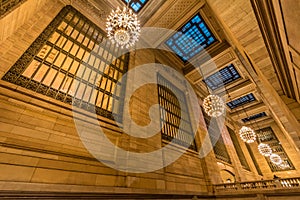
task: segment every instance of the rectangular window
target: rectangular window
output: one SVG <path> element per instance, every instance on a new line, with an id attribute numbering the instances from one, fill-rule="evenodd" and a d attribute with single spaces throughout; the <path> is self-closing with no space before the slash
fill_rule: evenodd
<path id="1" fill-rule="evenodd" d="M 33 43 L 5 75 L 2 79 L 48 96 L 58 100 L 96 113 L 103 116 L 113 119 L 112 111 L 113 106 L 118 106 L 123 101 L 120 92 L 122 86 L 118 80 L 127 70 L 128 56 L 123 54 L 120 58 L 115 56 L 120 50 L 107 40 L 103 40 L 105 33 L 99 28 L 76 10 L 69 5 L 60 12 L 50 24 Z"/>
<path id="2" fill-rule="evenodd" d="M 159 74 L 157 75 L 158 81 L 158 97 L 160 107 L 161 125 L 162 138 L 168 141 L 171 141 L 185 147 L 189 147 L 190 149 L 197 150 L 196 145 L 194 139 L 194 134 L 192 130 L 188 108 L 186 103 L 186 99 L 185 94 L 170 82 Z M 176 89 L 177 99 L 175 95 L 172 91 L 175 91 Z M 163 108 L 166 111 L 163 114 Z M 192 144 L 188 143 L 192 140 Z"/>
<path id="3" fill-rule="evenodd" d="M 248 117 L 247 118 L 243 118 L 242 120 L 244 123 L 247 122 L 258 119 L 259 118 L 267 116 L 265 112 L 262 112 Z"/>
<path id="4" fill-rule="evenodd" d="M 232 82 L 242 77 L 240 75 L 234 66 L 235 65 L 231 64 L 226 67 L 223 68 L 217 72 L 209 76 L 203 80 L 211 90 L 215 90 Z"/>
<path id="5" fill-rule="evenodd" d="M 232 101 L 228 102 L 227 105 L 230 109 L 234 109 L 235 108 L 251 102 L 255 101 L 256 99 L 252 93 L 248 94 Z"/>
<path id="6" fill-rule="evenodd" d="M 237 153 L 238 157 L 243 168 L 247 170 L 250 170 L 249 166 L 242 150 L 237 137 L 234 131 L 228 127 L 227 128 L 229 133 L 235 149 Z"/>
<path id="7" fill-rule="evenodd" d="M 178 32 L 173 35 L 166 41 L 166 45 L 170 48 L 185 62 L 192 57 L 200 52 L 205 48 L 206 48 L 215 42 L 216 40 L 212 33 L 202 18 L 199 14 L 197 14 L 179 29 Z"/>
<path id="8" fill-rule="evenodd" d="M 282 167 L 272 163 L 269 157 L 265 157 L 270 167 L 273 172 L 278 171 L 282 171 L 293 170 L 295 169 L 291 161 L 280 143 L 280 142 L 273 131 L 271 127 L 266 127 L 268 128 L 259 129 L 261 130 L 257 131 L 257 136 L 260 142 L 267 144 L 272 148 L 273 153 L 277 154 L 281 157 L 283 161 L 284 167 Z"/>
<path id="9" fill-rule="evenodd" d="M 213 148 L 216 158 L 225 162 L 231 164 L 231 160 L 229 156 L 228 152 L 223 139 L 222 136 L 221 132 L 216 119 L 215 118 L 211 118 L 202 110 L 202 112 L 204 116 L 205 121 Z"/>
<path id="10" fill-rule="evenodd" d="M 138 13 L 144 6 L 148 1 L 149 0 L 123 0 L 124 4 L 125 2 L 127 6 L 128 2 L 130 2 L 129 7 L 136 13 Z"/>

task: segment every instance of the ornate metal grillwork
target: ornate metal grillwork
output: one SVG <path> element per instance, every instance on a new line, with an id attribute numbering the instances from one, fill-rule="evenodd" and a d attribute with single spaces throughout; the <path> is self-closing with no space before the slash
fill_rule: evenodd
<path id="1" fill-rule="evenodd" d="M 69 5 L 62 10 L 5 75 L 2 79 L 56 99 L 63 102 L 74 105 L 89 111 L 95 112 L 100 115 L 113 119 L 112 112 L 112 107 L 123 103 L 121 85 L 117 80 L 127 71 L 128 59 L 128 55 L 125 54 L 120 57 L 115 56 L 120 50 L 113 45 L 107 40 L 103 40 L 105 33 L 99 28 L 76 10 Z"/>
<path id="2" fill-rule="evenodd" d="M 231 83 L 236 80 L 241 78 L 240 74 L 238 72 L 233 64 L 231 64 L 223 68 L 217 72 L 211 75 L 203 80 L 204 82 L 210 89 L 215 90 L 221 87 Z"/>
<path id="3" fill-rule="evenodd" d="M 285 151 L 279 141 L 272 129 L 271 127 L 266 127 L 268 128 L 259 129 L 261 130 L 255 132 L 257 132 L 258 139 L 259 137 L 260 142 L 267 144 L 272 148 L 273 153 L 278 154 L 281 158 L 285 167 L 284 168 L 272 163 L 269 157 L 265 157 L 270 167 L 273 172 L 277 171 L 281 171 L 294 170 L 295 168 Z"/>
<path id="4" fill-rule="evenodd" d="M 233 109 L 241 106 L 245 104 L 247 104 L 251 102 L 256 101 L 256 99 L 252 93 L 248 94 L 232 101 L 227 103 L 227 106 L 231 109 Z"/>
<path id="5" fill-rule="evenodd" d="M 242 121 L 245 123 L 253 120 L 267 116 L 268 115 L 264 112 L 262 112 L 248 117 L 247 118 L 243 118 Z"/>
<path id="6" fill-rule="evenodd" d="M 170 48 L 185 62 L 194 56 L 198 53 L 199 53 L 204 49 L 208 47 L 217 41 L 212 33 L 202 18 L 199 14 L 197 14 L 180 28 L 177 33 L 173 35 L 166 41 L 166 45 Z"/>
<path id="7" fill-rule="evenodd" d="M 189 113 L 188 108 L 186 102 L 185 94 L 170 82 L 163 77 L 158 73 L 158 98 L 160 107 L 161 119 L 161 126 L 162 138 L 168 141 L 172 141 L 182 146 L 189 147 L 189 148 L 197 151 L 195 141 L 190 145 L 188 142 L 194 137 L 191 125 Z M 177 97 L 180 99 L 177 99 L 175 95 L 172 91 L 176 91 Z M 163 109 L 165 109 L 165 114 L 163 113 Z M 181 102 L 182 108 L 180 105 L 179 100 Z M 183 126 L 179 126 L 181 122 Z"/>
<path id="8" fill-rule="evenodd" d="M 9 13 L 22 3 L 26 1 L 27 0 L 1 0 L 0 3 L 0 18 L 1 18 L 8 14 Z"/>

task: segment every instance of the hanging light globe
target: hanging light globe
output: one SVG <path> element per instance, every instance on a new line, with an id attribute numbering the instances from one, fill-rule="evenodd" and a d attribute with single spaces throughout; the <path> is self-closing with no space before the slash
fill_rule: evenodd
<path id="1" fill-rule="evenodd" d="M 223 101 L 219 96 L 215 95 L 209 95 L 204 99 L 203 103 L 203 107 L 205 112 L 211 117 L 217 117 L 222 115 L 225 111 L 225 105 Z"/>
<path id="2" fill-rule="evenodd" d="M 284 162 L 282 162 L 282 163 L 278 165 L 281 169 L 285 169 L 289 167 L 289 165 Z"/>
<path id="3" fill-rule="evenodd" d="M 140 24 L 137 18 L 137 17 L 136 13 L 135 15 L 132 10 L 126 7 L 124 7 L 122 11 L 119 7 L 115 11 L 113 10 L 110 14 L 107 19 L 106 25 L 107 35 L 110 40 L 118 46 L 122 48 L 126 47 L 127 48 L 134 45 L 138 40 L 140 33 Z"/>
<path id="4" fill-rule="evenodd" d="M 256 135 L 254 131 L 251 128 L 244 126 L 239 130 L 239 134 L 242 140 L 247 143 L 253 143 L 256 139 Z"/>
<path id="5" fill-rule="evenodd" d="M 279 165 L 283 162 L 280 156 L 276 154 L 271 154 L 270 159 L 273 164 Z"/>
<path id="6" fill-rule="evenodd" d="M 272 150 L 268 144 L 261 143 L 258 145 L 258 149 L 261 155 L 262 153 L 262 155 L 267 157 L 270 156 L 272 154 Z"/>

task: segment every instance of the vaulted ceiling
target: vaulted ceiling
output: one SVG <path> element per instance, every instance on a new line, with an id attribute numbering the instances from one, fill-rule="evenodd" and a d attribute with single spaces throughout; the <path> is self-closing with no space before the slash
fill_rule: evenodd
<path id="1" fill-rule="evenodd" d="M 297 17 L 300 13 L 300 1 L 288 0 L 225 0 L 149 0 L 140 2 L 145 4 L 137 14 L 142 27 L 151 27 L 164 28 L 165 32 L 158 34 L 146 34 L 142 41 L 151 44 L 152 48 L 163 47 L 167 49 L 166 41 L 171 37 L 173 32 L 168 30 L 178 30 L 197 14 L 199 14 L 215 38 L 215 42 L 205 48 L 205 54 L 202 50 L 186 62 L 172 52 L 157 56 L 172 63 L 175 68 L 181 71 L 194 87 L 201 100 L 208 94 L 207 77 L 212 79 L 215 73 L 223 69 L 224 75 L 228 77 L 232 71 L 225 69 L 231 65 L 239 77 L 231 81 L 224 79 L 222 80 L 229 83 L 212 91 L 224 97 L 227 104 L 228 122 L 235 125 L 251 124 L 256 128 L 262 128 L 275 121 L 283 132 L 293 139 L 297 147 L 300 147 L 299 137 L 300 105 L 300 66 L 299 25 Z M 126 5 L 125 0 L 60 0 L 64 3 L 72 5 L 104 30 L 106 25 L 106 18 L 112 10 Z"/>
<path id="2" fill-rule="evenodd" d="M 297 17 L 300 13 L 300 2 L 291 0 L 277 0 L 273 1 L 245 0 L 166 0 L 148 0 L 137 14 L 143 27 L 156 27 L 174 30 L 178 30 L 194 16 L 199 13 L 218 42 L 206 48 L 207 54 L 199 53 L 187 62 L 183 62 L 180 57 L 170 53 L 165 53 L 165 59 L 171 60 L 174 65 L 182 71 L 188 80 L 192 83 L 200 98 L 203 99 L 208 93 L 203 77 L 207 78 L 227 66 L 233 65 L 240 77 L 213 92 L 225 97 L 227 104 L 228 120 L 238 122 L 234 124 L 252 124 L 254 128 L 266 126 L 274 121 L 282 128 L 283 132 L 289 134 L 300 148 L 299 138 L 300 102 L 299 96 L 300 66 L 299 28 Z M 106 18 L 111 10 L 127 5 L 121 0 L 90 0 L 86 1 L 80 0 L 74 0 L 70 1 L 64 0 L 66 4 L 71 4 L 95 22 L 104 30 Z M 156 34 L 144 38 L 144 42 L 149 42 L 153 47 L 166 46 L 166 41 L 173 35 L 167 31 L 160 34 Z M 238 104 L 233 108 L 228 107 L 233 103 Z M 249 102 L 249 95 L 254 99 Z"/>

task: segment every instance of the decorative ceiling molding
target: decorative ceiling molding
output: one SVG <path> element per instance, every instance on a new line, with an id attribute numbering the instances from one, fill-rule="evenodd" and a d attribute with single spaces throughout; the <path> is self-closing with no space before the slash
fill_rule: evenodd
<path id="1" fill-rule="evenodd" d="M 81 0 L 71 0 L 71 5 L 73 6 L 88 18 L 96 24 L 103 30 L 105 30 L 106 26 L 106 17 L 109 13 L 107 11 L 111 9 L 105 9 L 108 7 L 104 5 L 104 4 L 100 6 L 96 5 L 93 1 Z"/>
<path id="2" fill-rule="evenodd" d="M 171 1 L 166 1 L 161 7 L 159 11 L 153 15 L 151 19 L 144 25 L 148 26 L 157 27 L 172 29 L 176 29 L 180 26 L 188 19 L 194 14 L 205 4 L 205 0 L 169 0 Z"/>
<path id="3" fill-rule="evenodd" d="M 267 0 L 263 1 L 259 0 L 251 0 L 252 6 L 259 26 L 264 40 L 271 60 L 275 69 L 276 74 L 281 84 L 281 86 L 284 92 L 288 97 L 296 99 L 295 90 L 293 86 L 288 63 L 285 53 L 280 34 L 279 28 L 276 22 L 276 16 L 274 12 L 272 0 Z"/>
<path id="4" fill-rule="evenodd" d="M 2 18 L 11 12 L 16 8 L 20 6 L 22 4 L 28 0 L 8 0 L 6 1 L 0 1 L 0 19 Z"/>

